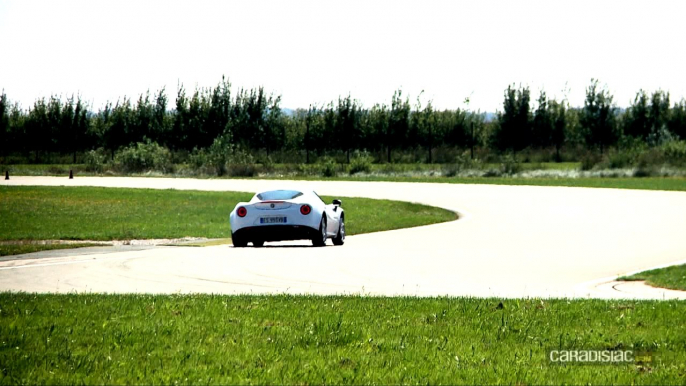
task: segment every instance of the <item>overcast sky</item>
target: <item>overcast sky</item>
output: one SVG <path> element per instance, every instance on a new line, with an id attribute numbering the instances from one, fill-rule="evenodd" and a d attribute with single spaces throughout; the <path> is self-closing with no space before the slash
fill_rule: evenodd
<path id="1" fill-rule="evenodd" d="M 282 95 L 282 107 L 294 108 L 331 101 L 349 93 L 367 106 L 389 102 L 394 90 L 401 88 L 414 100 L 423 89 L 422 102 L 432 100 L 437 109 L 463 107 L 464 98 L 471 95 L 471 109 L 491 112 L 502 107 L 503 91 L 509 83 L 528 85 L 536 99 L 540 88 L 559 99 L 567 96 L 572 105 L 583 105 L 584 91 L 593 77 L 607 85 L 619 106 L 627 106 L 639 89 L 671 91 L 673 102 L 686 95 L 685 31 L 686 2 L 680 1 L 398 1 L 185 1 L 60 1 L 0 0 L 0 86 L 10 99 L 27 108 L 40 96 L 79 94 L 96 108 L 125 95 L 135 98 L 148 89 L 152 92 L 166 86 L 172 107 L 179 81 L 188 89 L 213 86 L 226 74 L 234 86 L 247 88 L 263 85 L 267 91 Z"/>

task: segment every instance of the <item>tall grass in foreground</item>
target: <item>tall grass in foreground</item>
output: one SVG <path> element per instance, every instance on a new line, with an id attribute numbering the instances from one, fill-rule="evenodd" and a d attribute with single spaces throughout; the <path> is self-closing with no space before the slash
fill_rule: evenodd
<path id="1" fill-rule="evenodd" d="M 682 322 L 686 304 L 676 301 L 635 301 L 441 298 L 383 298 L 369 297 L 169 295 L 41 295 L 3 292 L 0 296 L 0 384 L 408 384 L 683 384 L 686 380 L 686 326 Z M 556 365 L 548 362 L 549 349 L 645 350 L 655 354 L 654 362 L 617 365 Z"/>

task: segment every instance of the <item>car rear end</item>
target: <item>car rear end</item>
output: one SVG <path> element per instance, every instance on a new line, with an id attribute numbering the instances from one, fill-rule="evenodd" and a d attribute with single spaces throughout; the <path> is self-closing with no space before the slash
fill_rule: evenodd
<path id="1" fill-rule="evenodd" d="M 316 215 L 311 205 L 296 199 L 290 200 L 258 200 L 240 204 L 236 208 L 231 214 L 231 222 L 233 237 L 248 241 L 276 241 L 306 239 L 310 239 L 319 233 L 320 215 Z"/>

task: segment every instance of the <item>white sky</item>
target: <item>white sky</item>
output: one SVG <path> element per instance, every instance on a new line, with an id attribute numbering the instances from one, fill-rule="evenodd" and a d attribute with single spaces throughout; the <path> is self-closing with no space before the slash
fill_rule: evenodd
<path id="1" fill-rule="evenodd" d="M 266 90 L 282 95 L 282 107 L 294 108 L 331 101 L 349 93 L 368 107 L 378 102 L 389 103 L 394 90 L 401 87 L 414 100 L 423 89 L 422 101 L 432 100 L 437 109 L 463 107 L 463 99 L 471 94 L 471 108 L 486 111 L 501 109 L 504 89 L 511 83 L 529 85 L 536 99 L 541 88 L 561 99 L 566 84 L 571 105 L 583 105 L 584 89 L 593 77 L 606 84 L 620 106 L 627 106 L 641 87 L 651 92 L 660 88 L 671 92 L 673 102 L 686 96 L 685 36 L 686 1 L 414 1 L 240 1 L 62 1 L 0 0 L 0 88 L 26 109 L 39 96 L 79 94 L 96 108 L 125 95 L 134 99 L 149 88 L 152 93 L 166 85 L 172 108 L 178 81 L 187 88 L 215 86 L 224 73 L 236 88 L 263 85 Z"/>

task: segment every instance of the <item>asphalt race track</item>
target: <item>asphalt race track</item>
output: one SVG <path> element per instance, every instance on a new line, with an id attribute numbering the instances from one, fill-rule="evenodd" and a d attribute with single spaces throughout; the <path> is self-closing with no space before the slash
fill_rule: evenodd
<path id="1" fill-rule="evenodd" d="M 226 245 L 211 247 L 161 247 L 109 253 L 73 253 L 55 257 L 33 258 L 28 255 L 0 262 L 0 290 L 37 292 L 180 293 L 290 293 L 445 296 L 652 298 L 686 298 L 683 292 L 653 289 L 639 283 L 617 283 L 612 280 L 618 275 L 683 262 L 686 258 L 686 192 L 677 192 L 551 187 L 368 182 L 176 179 L 168 178 L 80 177 L 70 180 L 63 177 L 13 177 L 4 185 L 41 185 L 94 186 L 253 192 L 265 189 L 289 187 L 311 187 L 322 195 L 367 197 L 417 202 L 449 209 L 460 213 L 460 219 L 449 223 L 348 237 L 343 247 L 312 248 L 309 242 L 268 243 L 266 248 L 236 248 Z"/>

